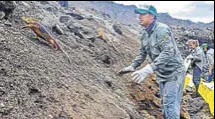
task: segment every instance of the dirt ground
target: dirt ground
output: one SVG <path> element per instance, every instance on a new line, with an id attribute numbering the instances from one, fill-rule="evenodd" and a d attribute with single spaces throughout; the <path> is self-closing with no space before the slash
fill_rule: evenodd
<path id="1" fill-rule="evenodd" d="M 6 20 L 0 20 L 0 118 L 3 119 L 143 119 L 160 119 L 162 116 L 161 112 L 159 92 L 157 83 L 154 75 L 148 78 L 146 82 L 140 85 L 132 84 L 129 73 L 121 77 L 117 75 L 118 70 L 128 65 L 138 52 L 139 45 L 137 31 L 126 26 L 121 25 L 122 35 L 118 34 L 111 26 L 116 22 L 102 20 L 97 14 L 91 11 L 96 16 L 90 19 L 88 15 L 80 9 L 72 10 L 66 10 L 60 7 L 54 2 L 44 5 L 46 3 L 40 2 L 20 2 L 14 14 L 14 21 L 10 22 Z M 36 18 L 47 25 L 48 29 L 59 42 L 62 47 L 68 54 L 72 62 L 69 63 L 64 53 L 53 49 L 46 43 L 34 38 L 34 34 L 31 30 L 21 29 L 24 24 L 20 18 L 24 15 Z M 67 13 L 75 13 L 83 16 L 83 20 L 76 19 L 72 17 L 68 17 L 69 21 L 65 23 L 59 23 L 60 16 L 61 17 Z M 59 35 L 54 31 L 50 30 L 54 24 L 58 22 L 65 34 Z M 103 28 L 105 39 L 97 38 L 97 29 Z M 207 108 L 200 112 L 208 112 Z M 197 111 L 195 113 L 202 114 Z M 151 61 L 147 59 L 147 62 Z"/>

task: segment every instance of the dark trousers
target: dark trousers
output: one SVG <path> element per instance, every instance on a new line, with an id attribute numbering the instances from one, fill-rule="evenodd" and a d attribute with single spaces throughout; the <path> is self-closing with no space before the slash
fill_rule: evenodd
<path id="1" fill-rule="evenodd" d="M 198 94 L 198 89 L 200 82 L 201 75 L 201 71 L 199 67 L 195 66 L 193 70 L 193 79 L 192 79 L 196 89 L 196 94 Z"/>

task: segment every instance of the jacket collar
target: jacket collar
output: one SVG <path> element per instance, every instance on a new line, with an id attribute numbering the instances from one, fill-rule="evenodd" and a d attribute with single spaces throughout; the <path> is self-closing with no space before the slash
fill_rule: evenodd
<path id="1" fill-rule="evenodd" d="M 146 27 L 145 27 L 142 29 L 148 32 L 148 33 L 153 32 L 157 23 L 157 20 L 155 18 L 152 23 Z"/>

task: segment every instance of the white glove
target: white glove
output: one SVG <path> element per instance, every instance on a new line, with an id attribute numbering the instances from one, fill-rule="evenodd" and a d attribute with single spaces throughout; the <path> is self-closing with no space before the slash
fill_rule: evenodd
<path id="1" fill-rule="evenodd" d="M 192 55 L 188 55 L 186 59 L 188 60 L 192 60 L 193 58 L 193 56 Z"/>
<path id="2" fill-rule="evenodd" d="M 135 70 L 133 66 L 129 65 L 131 66 L 126 67 L 119 71 L 119 74 L 124 74 L 129 72 L 133 72 Z"/>
<path id="3" fill-rule="evenodd" d="M 145 67 L 137 71 L 136 71 L 133 73 L 132 73 L 131 77 L 132 75 L 132 80 L 137 83 L 141 83 L 148 75 L 154 72 L 150 64 L 147 64 Z"/>

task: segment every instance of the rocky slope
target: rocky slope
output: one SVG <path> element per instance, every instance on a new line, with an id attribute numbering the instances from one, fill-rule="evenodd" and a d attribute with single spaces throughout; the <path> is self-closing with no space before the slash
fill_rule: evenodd
<path id="1" fill-rule="evenodd" d="M 0 81 L 1 103 L 0 114 L 2 119 L 12 119 L 17 118 L 21 119 L 50 118 L 84 119 L 89 118 L 99 119 L 104 118 L 122 119 L 131 118 L 139 118 L 140 114 L 136 110 L 133 102 L 130 101 L 127 96 L 128 94 L 122 80 L 115 75 L 116 70 L 116 66 L 125 63 L 131 53 L 125 52 L 131 47 L 138 44 L 129 40 L 132 36 L 122 36 L 113 31 L 112 27 L 109 28 L 104 25 L 111 26 L 111 23 L 105 23 L 100 19 L 92 18 L 82 13 L 80 9 L 74 10 L 65 10 L 59 6 L 56 2 L 18 2 L 16 10 L 14 12 L 14 24 L 8 26 L 6 20 L 1 20 L 0 26 L 1 32 L 0 44 L 1 48 L 0 57 L 1 61 L 0 66 Z M 53 50 L 51 47 L 33 38 L 32 31 L 20 29 L 24 24 L 20 18 L 23 16 L 33 17 L 40 20 L 51 31 L 52 26 L 59 25 L 64 32 L 64 35 L 59 35 L 53 31 L 52 33 L 59 41 L 72 60 L 70 65 L 62 52 Z M 96 38 L 98 28 L 105 28 L 105 39 Z M 77 14 L 83 17 L 81 21 L 72 15 Z M 125 44 L 132 44 L 129 47 Z"/>
<path id="2" fill-rule="evenodd" d="M 122 23 L 127 24 L 138 25 L 136 15 L 135 16 L 134 11 L 137 7 L 134 5 L 128 5 L 118 4 L 114 2 L 110 1 L 70 1 L 70 6 L 76 6 L 74 7 L 84 8 L 91 7 L 96 9 L 97 10 L 109 15 L 112 18 L 121 22 Z M 214 26 L 213 22 L 207 24 L 205 23 L 196 23 L 189 20 L 187 20 L 177 19 L 172 17 L 167 13 L 161 13 L 158 11 L 159 12 L 158 19 L 160 21 L 170 25 L 179 25 L 185 27 L 196 27 L 194 28 L 203 27 L 208 27 L 213 28 Z"/>
<path id="3" fill-rule="evenodd" d="M 124 25 L 112 19 L 105 14 L 93 8 L 84 8 L 74 7 L 66 9 L 62 7 L 56 2 L 43 2 L 29 1 L 27 2 L 16 2 L 16 8 L 13 12 L 12 18 L 7 20 L 0 16 L 0 96 L 0 118 L 4 119 L 94 119 L 140 119 L 144 118 L 151 119 L 157 119 L 161 118 L 160 100 L 159 95 L 158 85 L 155 79 L 155 75 L 150 76 L 147 81 L 139 86 L 131 82 L 129 73 L 121 77 L 116 75 L 118 70 L 129 64 L 138 52 L 139 43 L 137 39 L 140 37 L 138 28 L 128 25 Z M 45 43 L 33 38 L 34 36 L 32 30 L 20 29 L 24 24 L 21 18 L 23 16 L 31 17 L 40 20 L 53 35 L 68 54 L 71 59 L 71 65 L 67 60 L 64 54 L 60 51 L 53 50 L 50 46 Z M 178 27 L 174 29 L 180 31 L 176 36 L 179 40 L 183 44 L 187 37 L 179 36 L 185 32 Z M 208 107 L 204 116 L 210 117 Z M 193 112 L 202 114 L 202 110 L 198 109 Z M 60 27 L 60 31 L 56 30 L 56 26 Z M 102 34 L 103 37 L 97 37 Z M 147 59 L 146 63 L 151 61 Z M 202 107 L 207 106 L 205 103 Z"/>

